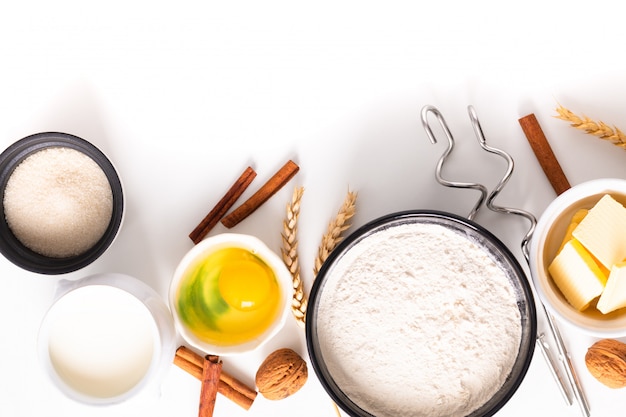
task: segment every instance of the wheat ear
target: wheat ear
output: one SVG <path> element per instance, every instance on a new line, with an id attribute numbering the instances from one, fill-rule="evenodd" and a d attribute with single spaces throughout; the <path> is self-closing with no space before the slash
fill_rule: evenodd
<path id="1" fill-rule="evenodd" d="M 291 307 L 293 315 L 300 326 L 304 327 L 306 313 L 307 299 L 304 293 L 302 280 L 300 274 L 300 268 L 297 248 L 298 244 L 297 235 L 297 222 L 300 211 L 301 200 L 304 192 L 304 187 L 296 187 L 293 192 L 292 199 L 287 205 L 286 210 L 286 216 L 283 222 L 282 243 L 281 253 L 283 261 L 287 267 L 292 277 L 293 291 L 294 289 Z"/>
<path id="2" fill-rule="evenodd" d="M 556 118 L 570 122 L 570 125 L 602 139 L 610 141 L 615 145 L 620 147 L 626 150 L 626 135 L 616 127 L 611 127 L 602 121 L 596 122 L 585 116 L 578 116 L 563 106 L 559 106 L 556 110 L 558 114 Z"/>
<path id="3" fill-rule="evenodd" d="M 357 194 L 354 192 L 348 191 L 343 203 L 334 220 L 329 223 L 326 233 L 323 236 L 314 265 L 314 275 L 316 277 L 322 265 L 332 251 L 340 242 L 343 238 L 343 232 L 347 230 L 350 226 L 349 220 L 354 216 L 356 203 Z"/>

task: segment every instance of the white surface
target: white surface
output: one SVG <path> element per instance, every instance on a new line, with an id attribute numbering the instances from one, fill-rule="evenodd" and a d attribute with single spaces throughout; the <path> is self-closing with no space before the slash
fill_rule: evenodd
<path id="1" fill-rule="evenodd" d="M 70 277 L 81 277 L 93 272 L 120 272 L 139 277 L 165 297 L 176 263 L 192 245 L 187 235 L 249 163 L 259 172 L 247 197 L 290 157 L 302 167 L 298 177 L 234 231 L 254 234 L 278 251 L 285 206 L 295 185 L 305 186 L 299 234 L 303 274 L 308 290 L 317 244 L 349 188 L 359 192 L 356 226 L 385 213 L 412 208 L 435 208 L 465 215 L 473 205 L 474 192 L 444 189 L 433 180 L 433 169 L 445 144 L 430 145 L 419 122 L 420 107 L 431 103 L 443 112 L 459 144 L 445 170 L 448 178 L 479 181 L 492 188 L 505 167 L 503 161 L 477 147 L 465 106 L 474 105 L 490 144 L 512 153 L 517 169 L 498 202 L 540 214 L 555 196 L 516 121 L 529 113 L 536 113 L 572 185 L 596 177 L 622 177 L 625 151 L 580 132 L 552 117 L 557 104 L 626 129 L 622 116 L 626 94 L 623 21 L 618 2 L 528 1 L 513 5 L 507 2 L 397 2 L 316 2 L 304 5 L 293 2 L 87 2 L 63 0 L 52 2 L 9 2 L 0 12 L 0 144 L 5 147 L 28 134 L 49 130 L 66 131 L 92 141 L 111 157 L 124 181 L 128 201 L 126 221 L 117 241 L 99 261 Z M 28 274 L 0 258 L 2 337 L 0 354 L 0 416 L 190 416 L 197 413 L 198 382 L 172 367 L 159 397 L 153 396 L 114 408 L 90 409 L 67 400 L 47 382 L 36 360 L 36 334 L 58 278 Z M 519 390 L 497 416 L 557 415 L 580 416 L 577 406 L 566 407 L 539 352 Z M 303 391 L 278 403 L 259 398 L 248 412 L 219 398 L 215 416 L 334 416 L 332 405 L 312 373 Z M 625 391 L 605 388 L 589 376 L 582 359 L 593 339 L 562 327 L 595 417 L 612 415 L 626 406 Z M 307 356 L 303 332 L 293 322 L 261 352 L 225 362 L 224 368 L 252 385 L 257 366 L 273 348 L 290 347 Z M 482 211 L 476 219 L 506 242 L 520 258 L 519 242 L 527 227 L 524 220 Z"/>

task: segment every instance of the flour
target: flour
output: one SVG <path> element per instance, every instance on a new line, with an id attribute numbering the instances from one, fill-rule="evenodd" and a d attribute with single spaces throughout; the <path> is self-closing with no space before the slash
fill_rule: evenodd
<path id="1" fill-rule="evenodd" d="M 504 383 L 516 359 L 521 336 L 521 319 L 514 290 L 505 272 L 492 260 L 484 249 L 464 236 L 440 225 L 425 223 L 409 223 L 388 228 L 370 235 L 346 252 L 327 277 L 318 309 L 317 328 L 322 356 L 335 382 L 360 407 L 377 417 L 418 416 L 435 416 L 464 417 L 487 402 Z"/>

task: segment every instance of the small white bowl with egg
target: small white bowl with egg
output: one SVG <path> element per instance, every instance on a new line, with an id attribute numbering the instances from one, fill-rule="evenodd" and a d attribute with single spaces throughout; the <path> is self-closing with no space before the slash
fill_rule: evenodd
<path id="1" fill-rule="evenodd" d="M 292 284 L 291 276 L 282 259 L 257 237 L 238 233 L 222 233 L 204 239 L 185 254 L 174 273 L 170 286 L 169 303 L 177 329 L 188 344 L 204 352 L 222 356 L 246 353 L 257 349 L 278 333 L 285 323 L 291 306 Z"/>
<path id="2" fill-rule="evenodd" d="M 622 306 L 620 298 L 626 300 L 626 283 L 620 291 L 619 276 L 622 270 L 626 281 L 626 268 L 620 268 L 620 262 L 626 259 L 626 207 L 626 180 L 610 178 L 589 181 L 574 186 L 560 195 L 548 206 L 539 219 L 531 241 L 530 260 L 530 269 L 536 292 L 550 313 L 566 323 L 590 335 L 598 337 L 620 337 L 626 335 L 626 304 Z M 610 277 L 612 269 L 614 276 Z"/>

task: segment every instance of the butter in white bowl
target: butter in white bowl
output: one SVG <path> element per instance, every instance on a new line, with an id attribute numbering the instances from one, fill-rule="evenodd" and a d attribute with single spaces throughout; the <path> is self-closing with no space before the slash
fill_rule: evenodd
<path id="1" fill-rule="evenodd" d="M 580 184 L 563 193 L 552 202 L 540 217 L 531 244 L 530 266 L 533 279 L 539 296 L 550 311 L 564 321 L 588 333 L 602 337 L 618 337 L 626 333 L 626 267 L 623 263 L 626 257 L 626 179 L 599 179 Z"/>
<path id="2" fill-rule="evenodd" d="M 605 314 L 626 306 L 626 293 L 620 294 L 621 283 L 623 275 L 621 264 L 626 257 L 626 208 L 609 194 L 605 194 L 598 202 L 579 219 L 573 219 L 571 234 L 567 234 L 561 249 L 548 268 L 550 275 L 570 304 L 581 311 L 587 309 L 596 300 L 596 309 Z"/>

